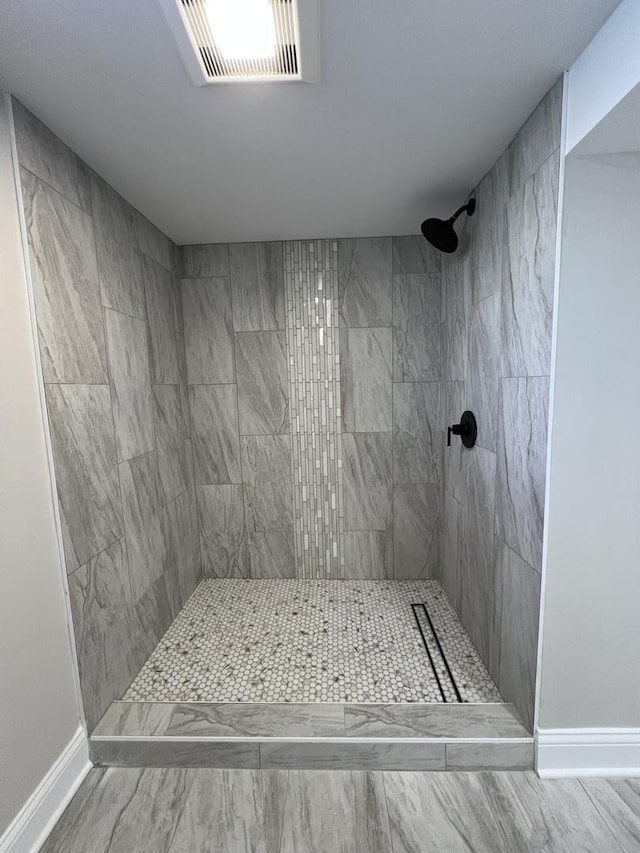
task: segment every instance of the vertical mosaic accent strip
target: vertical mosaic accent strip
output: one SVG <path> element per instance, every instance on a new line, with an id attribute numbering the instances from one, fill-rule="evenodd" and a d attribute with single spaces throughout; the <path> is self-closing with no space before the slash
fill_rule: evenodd
<path id="1" fill-rule="evenodd" d="M 284 258 L 288 360 L 290 389 L 292 465 L 296 551 L 296 575 L 303 578 L 330 578 L 344 576 L 344 558 L 341 547 L 341 532 L 343 528 L 342 476 L 339 350 L 337 240 L 285 241 Z"/>

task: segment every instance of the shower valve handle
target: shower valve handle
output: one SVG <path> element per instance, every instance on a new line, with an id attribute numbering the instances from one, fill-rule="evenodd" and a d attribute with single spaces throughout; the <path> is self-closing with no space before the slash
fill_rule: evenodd
<path id="1" fill-rule="evenodd" d="M 460 423 L 448 427 L 447 436 L 447 446 L 451 446 L 451 434 L 460 436 L 463 444 L 467 448 L 471 448 L 475 445 L 477 436 L 477 423 L 474 414 L 468 410 L 463 412 Z"/>

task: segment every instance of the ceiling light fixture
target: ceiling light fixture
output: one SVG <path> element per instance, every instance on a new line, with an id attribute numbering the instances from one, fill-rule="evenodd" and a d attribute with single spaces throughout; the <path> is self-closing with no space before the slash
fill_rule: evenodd
<path id="1" fill-rule="evenodd" d="M 247 59 L 264 59 L 273 57 L 276 51 L 276 37 L 273 13 L 269 0 L 207 0 L 206 8 L 207 16 L 215 43 L 225 58 L 238 60 Z"/>

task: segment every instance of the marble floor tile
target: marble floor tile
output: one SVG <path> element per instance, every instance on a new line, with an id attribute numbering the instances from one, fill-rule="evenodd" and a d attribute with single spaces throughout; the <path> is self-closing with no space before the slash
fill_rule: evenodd
<path id="1" fill-rule="evenodd" d="M 440 274 L 422 275 L 393 275 L 393 381 L 398 382 L 425 381 L 439 381 L 441 377 L 440 316 L 441 310 L 441 278 Z"/>
<path id="2" fill-rule="evenodd" d="M 43 377 L 46 382 L 87 383 L 102 383 L 107 381 L 107 362 L 93 230 L 92 218 L 23 168 L 21 174 L 22 193 L 25 212 L 31 274 L 33 285 Z"/>
<path id="3" fill-rule="evenodd" d="M 206 703 L 186 704 L 177 704 L 166 729 L 167 736 L 246 737 L 292 738 L 329 737 L 344 737 L 344 709 L 342 705 L 324 703 L 284 704 L 272 703 L 212 704 Z"/>
<path id="4" fill-rule="evenodd" d="M 264 771 L 257 773 L 233 770 L 220 771 L 216 778 L 215 795 L 212 789 L 210 771 L 196 770 L 190 773 L 190 790 L 188 799 L 182 812 L 171 845 L 171 853 L 245 853 L 276 853 L 281 850 L 281 845 L 288 778 L 286 774 Z"/>
<path id="5" fill-rule="evenodd" d="M 503 289 L 502 322 L 503 331 L 502 376 L 540 376 L 550 374 L 552 314 L 555 273 L 557 213 L 559 181 L 559 152 L 555 153 L 511 198 L 508 207 L 508 239 L 509 273 Z"/>
<path id="6" fill-rule="evenodd" d="M 351 772 L 331 774 L 296 771 L 289 773 L 283 831 L 280 849 L 281 853 L 300 853 L 304 851 L 334 851 L 338 853 L 353 853 L 360 850 L 369 853 L 390 853 L 390 843 L 388 822 L 382 777 L 375 774 L 359 774 Z"/>
<path id="7" fill-rule="evenodd" d="M 549 390 L 549 377 L 502 379 L 500 396 L 496 515 L 496 532 L 510 547 L 539 572 L 542 564 L 542 554 Z"/>
<path id="8" fill-rule="evenodd" d="M 150 258 L 143 256 L 141 262 L 146 298 L 146 305 L 149 333 L 152 382 L 156 384 L 176 384 L 180 381 L 179 368 L 179 330 L 180 326 L 179 307 L 180 295 L 177 282 L 172 273 Z"/>
<path id="9" fill-rule="evenodd" d="M 120 461 L 139 456 L 155 449 L 153 394 L 152 396 L 147 327 L 144 321 L 110 310 L 104 310 L 110 372 L 112 404 L 118 455 Z"/>
<path id="10" fill-rule="evenodd" d="M 233 342 L 233 326 L 230 285 L 228 277 L 182 279 L 181 286 L 184 323 L 187 376 L 189 384 L 213 384 L 234 383 L 235 377 Z"/>
<path id="11" fill-rule="evenodd" d="M 581 783 L 598 811 L 616 837 L 625 853 L 638 853 L 640 849 L 640 781 L 636 779 L 585 779 Z"/>
<path id="12" fill-rule="evenodd" d="M 47 405 L 56 472 L 56 479 L 62 526 L 66 566 L 68 574 L 83 565 L 122 535 L 122 510 L 109 387 L 105 385 L 47 385 L 46 390 Z"/>
<path id="13" fill-rule="evenodd" d="M 345 433 L 342 437 L 345 530 L 388 530 L 392 525 L 392 433 Z"/>
<path id="14" fill-rule="evenodd" d="M 534 743 L 532 739 L 527 743 L 487 743 L 483 744 L 467 743 L 447 743 L 445 748 L 446 752 L 446 764 L 447 770 L 532 770 L 534 766 Z"/>
<path id="15" fill-rule="evenodd" d="M 92 172 L 91 177 L 91 192 L 97 259 L 103 306 L 145 320 L 145 292 L 136 227 L 136 211 L 104 181 Z"/>
<path id="16" fill-rule="evenodd" d="M 193 437 L 194 460 L 196 484 L 221 484 L 242 482 L 240 462 L 240 447 L 238 433 L 238 415 L 236 385 L 190 385 L 190 403 Z"/>
<path id="17" fill-rule="evenodd" d="M 229 250 L 227 244 L 205 244 L 185 245 L 180 247 L 181 263 L 182 270 L 181 274 L 183 278 L 210 277 L 229 277 Z"/>
<path id="18" fill-rule="evenodd" d="M 391 325 L 392 313 L 392 258 L 391 237 L 344 239 L 338 241 L 338 271 L 340 322 L 343 327 L 382 327 Z"/>
<path id="19" fill-rule="evenodd" d="M 340 330 L 341 368 L 341 398 L 343 423 L 345 432 L 392 432 L 391 344 L 392 336 L 390 328 L 355 328 Z"/>
<path id="20" fill-rule="evenodd" d="M 467 379 L 465 384 L 467 397 L 466 405 L 475 414 L 478 426 L 477 445 L 493 452 L 496 451 L 499 380 L 501 352 L 501 293 L 499 292 L 484 299 L 471 310 L 468 331 L 468 354 Z"/>
<path id="21" fill-rule="evenodd" d="M 88 727 L 91 731 L 112 701 L 122 695 L 137 672 L 136 660 L 130 651 L 133 623 L 131 607 L 131 591 L 125 542 L 119 539 L 68 577 L 68 583 L 83 705 Z"/>
<path id="22" fill-rule="evenodd" d="M 393 539 L 390 531 L 365 530 L 345 531 L 342 538 L 342 546 L 345 562 L 344 577 L 351 579 L 391 579 L 393 575 Z"/>
<path id="23" fill-rule="evenodd" d="M 244 332 L 235 334 L 235 350 L 240 430 L 241 435 L 282 434 L 289 432 L 289 380 L 287 366 L 287 345 L 285 331 L 267 331 L 263 332 Z"/>
<path id="24" fill-rule="evenodd" d="M 392 274 L 440 274 L 442 263 L 442 255 L 430 245 L 422 235 L 392 237 Z"/>
<path id="25" fill-rule="evenodd" d="M 398 484 L 421 483 L 441 483 L 441 462 L 444 444 L 444 431 L 442 427 L 441 394 L 441 383 L 393 383 L 393 449 L 394 483 Z"/>
<path id="26" fill-rule="evenodd" d="M 187 798 L 190 780 L 186 770 L 181 769 L 143 770 L 137 769 L 107 769 L 100 777 L 84 807 L 70 826 L 62 826 L 60 832 L 55 831 L 42 848 L 45 853 L 78 853 L 89 850 L 93 853 L 134 853 L 158 853 L 168 851 Z"/>
<path id="27" fill-rule="evenodd" d="M 410 485 L 394 485 L 393 490 L 394 547 L 394 579 L 403 579 L 434 578 L 440 563 L 439 551 L 441 523 L 441 487 L 437 484 L 414 484 Z"/>
<path id="28" fill-rule="evenodd" d="M 445 745 L 436 743 L 409 744 L 399 743 L 337 743 L 331 750 L 326 743 L 303 742 L 299 743 L 260 743 L 260 768 L 272 769 L 361 770 L 379 771 L 390 770 L 445 770 Z"/>
<path id="29" fill-rule="evenodd" d="M 175 261 L 178 247 L 162 232 L 140 213 L 136 211 L 136 227 L 138 238 L 138 245 L 140 252 L 152 259 L 170 272 L 174 272 Z"/>
<path id="30" fill-rule="evenodd" d="M 12 104 L 18 160 L 22 166 L 87 213 L 91 213 L 90 182 L 90 171 L 83 161 L 73 152 L 15 98 L 12 98 Z"/>
<path id="31" fill-rule="evenodd" d="M 245 519 L 247 532 L 290 531 L 293 523 L 292 488 L 290 462 L 290 435 L 274 435 L 272 436 L 242 436 L 241 440 L 244 487 Z"/>
<path id="32" fill-rule="evenodd" d="M 164 504 L 171 501 L 187 490 L 187 482 L 185 450 L 182 434 L 182 424 L 179 389 L 177 385 L 154 385 L 153 389 L 154 401 L 154 419 L 160 481 Z"/>
<path id="33" fill-rule="evenodd" d="M 501 693 L 506 700 L 515 704 L 524 720 L 532 730 L 533 724 L 536 671 L 538 652 L 538 627 L 540 603 L 540 575 L 499 539 L 496 543 L 496 569 L 495 573 L 497 617 L 496 621 L 498 652 L 491 656 L 499 661 L 497 680 Z"/>
<path id="34" fill-rule="evenodd" d="M 154 452 L 126 461 L 120 465 L 120 475 L 124 521 L 133 601 L 137 602 L 162 574 L 166 555 L 162 525 L 162 505 L 157 456 Z"/>
<path id="35" fill-rule="evenodd" d="M 245 535 L 245 530 L 242 485 L 199 485 L 197 489 L 203 574 L 205 578 L 220 577 L 240 577 L 247 576 L 243 559 L 243 550 Z"/>
<path id="36" fill-rule="evenodd" d="M 112 771 L 106 768 L 91 768 L 76 792 L 40 848 L 39 853 L 70 853 L 70 851 L 80 851 L 83 840 L 72 833 L 76 823 L 85 810 L 91 811 L 90 801 L 94 791 L 102 784 L 104 777 L 108 775 L 110 785 L 114 780 L 111 774 L 115 772 L 129 772 L 127 771 Z"/>
<path id="37" fill-rule="evenodd" d="M 256 331 L 281 330 L 285 328 L 283 259 L 281 242 L 229 244 L 230 279 L 233 298 L 233 319 L 235 331 Z"/>

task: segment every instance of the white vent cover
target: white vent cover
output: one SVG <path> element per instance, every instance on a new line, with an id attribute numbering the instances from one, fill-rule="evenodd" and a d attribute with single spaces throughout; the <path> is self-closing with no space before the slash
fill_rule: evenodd
<path id="1" fill-rule="evenodd" d="M 318 82 L 317 10 L 316 0 L 264 0 L 263 12 L 272 19 L 273 49 L 271 55 L 255 56 L 241 56 L 242 51 L 225 50 L 224 32 L 216 29 L 216 12 L 227 3 L 242 5 L 238 0 L 159 0 L 167 20 L 176 38 L 181 57 L 194 83 L 199 86 L 217 83 L 251 81 L 293 81 Z"/>

